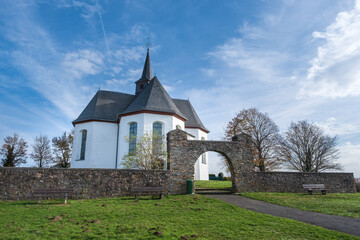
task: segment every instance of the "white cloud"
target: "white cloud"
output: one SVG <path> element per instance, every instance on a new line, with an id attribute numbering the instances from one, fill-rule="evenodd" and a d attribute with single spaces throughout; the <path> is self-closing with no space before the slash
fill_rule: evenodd
<path id="1" fill-rule="evenodd" d="M 333 98 L 352 96 L 360 96 L 360 7 L 360 0 L 357 0 L 353 9 L 349 11 L 340 12 L 333 23 L 328 26 L 324 32 L 313 32 L 314 39 L 319 39 L 324 42 L 318 47 L 317 56 L 311 62 L 311 66 L 308 70 L 306 80 L 299 94 L 300 97 L 309 96 L 317 96 Z"/>
<path id="2" fill-rule="evenodd" d="M 344 135 L 348 135 L 360 133 L 360 125 L 356 125 L 355 123 L 341 123 L 336 120 L 337 119 L 333 117 L 326 119 L 326 122 L 321 123 L 317 123 L 317 125 L 321 127 L 326 133 L 332 136 L 338 135 L 340 136 Z"/>
<path id="3" fill-rule="evenodd" d="M 57 39 L 54 39 L 44 28 L 39 20 L 36 16 L 35 8 L 36 4 L 26 4 L 20 1 L 8 4 L 6 9 L 0 10 L 4 15 L 3 36 L 13 43 L 14 47 L 6 52 L 13 65 L 24 78 L 21 87 L 25 85 L 34 89 L 53 104 L 60 112 L 70 120 L 74 120 L 85 106 L 100 84 L 94 82 L 99 80 L 95 80 L 93 76 L 103 74 L 101 77 L 111 81 L 102 81 L 112 90 L 116 90 L 115 85 L 120 85 L 131 80 L 133 81 L 141 76 L 141 69 L 135 69 L 130 67 L 132 63 L 140 61 L 144 56 L 145 46 L 132 46 L 127 48 L 123 46 L 116 48 L 120 44 L 114 44 L 114 50 L 110 55 L 106 55 L 99 51 L 94 45 L 86 43 L 79 50 L 67 50 L 57 45 Z M 59 3 L 59 7 L 78 7 L 87 11 L 88 18 L 95 10 L 88 4 L 77 1 L 63 1 Z M 130 35 L 138 34 L 134 29 Z M 127 65 L 127 70 L 123 71 L 123 65 Z M 1 80 L 1 85 L 6 81 Z M 19 12 L 23 14 L 16 14 Z"/>
<path id="4" fill-rule="evenodd" d="M 206 75 L 210 77 L 214 76 L 215 72 L 215 69 L 209 69 L 211 68 L 205 69 L 207 68 L 202 68 L 201 71 L 203 71 Z"/>
<path id="5" fill-rule="evenodd" d="M 168 92 L 170 92 L 174 91 L 174 87 L 167 85 L 163 85 L 164 89 Z"/>
<path id="6" fill-rule="evenodd" d="M 92 17 L 97 13 L 98 9 L 96 5 L 89 4 L 85 2 L 81 1 L 73 0 L 59 0 L 61 1 L 57 1 L 57 6 L 60 8 L 68 8 L 73 7 L 77 8 L 81 10 L 81 16 L 87 19 Z"/>
<path id="7" fill-rule="evenodd" d="M 118 49 L 113 52 L 113 57 L 115 57 L 116 61 L 121 65 L 127 64 L 131 61 L 140 61 L 144 56 L 145 48 L 140 46 L 134 46 L 136 47 L 122 48 Z"/>
<path id="8" fill-rule="evenodd" d="M 68 71 L 71 75 L 72 73 L 73 77 L 80 78 L 85 75 L 93 75 L 98 73 L 102 70 L 103 60 L 103 54 L 95 50 L 84 49 L 74 52 L 66 53 L 62 64 L 65 71 Z"/>
<path id="9" fill-rule="evenodd" d="M 282 68 L 281 65 L 286 61 L 287 57 L 286 53 L 284 53 L 257 46 L 253 46 L 241 38 L 232 38 L 224 44 L 217 47 L 215 51 L 209 53 L 212 59 L 219 60 L 223 63 L 233 71 L 235 69 L 240 70 L 245 72 L 243 74 L 249 75 L 253 78 L 258 81 L 265 81 L 263 82 L 276 81 L 278 82 L 284 79 L 281 76 L 280 72 Z"/>
<path id="10" fill-rule="evenodd" d="M 359 178 L 360 176 L 360 169 L 359 165 L 360 157 L 360 144 L 353 144 L 349 142 L 346 142 L 346 143 L 340 146 L 339 145 L 340 154 L 340 158 L 338 162 L 341 163 L 344 167 L 344 171 L 349 172 L 354 172 L 355 177 Z"/>
<path id="11" fill-rule="evenodd" d="M 106 86 L 109 88 L 113 87 L 111 86 L 125 85 L 129 83 L 129 81 L 128 80 L 118 79 L 111 79 L 109 80 L 105 80 Z"/>

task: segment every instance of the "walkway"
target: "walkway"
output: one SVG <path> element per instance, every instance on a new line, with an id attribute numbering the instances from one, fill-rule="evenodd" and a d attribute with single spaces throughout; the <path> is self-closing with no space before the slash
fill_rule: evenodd
<path id="1" fill-rule="evenodd" d="M 353 235 L 360 236 L 360 219 L 356 218 L 346 217 L 312 212 L 273 204 L 240 196 L 238 195 L 207 195 L 208 197 L 218 199 L 225 202 L 250 210 L 261 213 L 281 217 L 288 218 L 299 221 L 329 229 Z"/>

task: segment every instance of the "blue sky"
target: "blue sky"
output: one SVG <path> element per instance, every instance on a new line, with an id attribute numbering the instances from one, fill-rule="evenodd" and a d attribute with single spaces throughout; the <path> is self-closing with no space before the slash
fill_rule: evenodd
<path id="1" fill-rule="evenodd" d="M 329 134 L 339 136 L 340 161 L 344 166 L 344 171 L 354 172 L 356 177 L 360 176 L 360 1 L 349 0 L 335 1 L 326 0 L 278 1 L 201 1 L 127 1 L 103 0 L 94 1 L 64 0 L 52 1 L 12 0 L 0 2 L 0 139 L 16 131 L 31 144 L 33 138 L 41 133 L 46 134 L 51 138 L 71 129 L 71 121 L 77 117 L 98 89 L 133 93 L 135 89 L 134 83 L 140 76 L 146 52 L 146 37 L 151 39 L 151 58 L 153 71 L 173 98 L 190 99 L 206 127 L 211 131 L 209 139 L 222 139 L 226 123 L 242 108 L 255 107 L 268 114 L 279 126 L 283 133 L 292 122 L 306 119 L 319 125 Z M 211 171 L 218 172 L 216 161 L 211 164 Z"/>

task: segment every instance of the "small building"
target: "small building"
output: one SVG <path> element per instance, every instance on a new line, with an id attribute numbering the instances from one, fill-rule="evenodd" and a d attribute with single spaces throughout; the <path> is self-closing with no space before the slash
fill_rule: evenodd
<path id="1" fill-rule="evenodd" d="M 135 82 L 135 94 L 130 94 L 118 92 L 99 90 L 91 100 L 76 120 L 73 121 L 74 128 L 74 135 L 73 150 L 71 162 L 71 168 L 123 168 L 121 164 L 123 156 L 133 151 L 136 146 L 136 139 L 138 139 L 145 133 L 157 133 L 165 136 L 170 131 L 176 129 L 181 129 L 189 133 L 189 138 L 196 140 L 206 140 L 209 132 L 204 126 L 189 100 L 177 99 L 171 98 L 156 76 L 152 77 L 149 49 L 148 49 L 141 78 Z M 208 164 L 207 153 L 204 153 L 195 164 L 195 179 L 200 180 L 208 180 Z M 125 141 L 128 136 L 137 136 L 133 141 Z"/>

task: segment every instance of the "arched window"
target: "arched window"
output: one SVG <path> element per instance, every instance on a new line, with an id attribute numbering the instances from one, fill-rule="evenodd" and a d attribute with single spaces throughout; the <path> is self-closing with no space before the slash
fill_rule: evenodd
<path id="1" fill-rule="evenodd" d="M 80 160 L 84 160 L 85 158 L 86 143 L 87 135 L 87 130 L 81 130 L 82 135 L 81 142 Z"/>
<path id="2" fill-rule="evenodd" d="M 162 135 L 162 123 L 158 122 L 154 122 L 156 123 L 153 123 L 153 134 L 156 135 Z"/>
<path id="3" fill-rule="evenodd" d="M 203 153 L 202 156 L 202 163 L 205 164 L 206 164 L 206 153 Z M 204 136 L 203 138 L 202 136 L 201 140 L 205 140 Z"/>
<path id="4" fill-rule="evenodd" d="M 136 149 L 137 132 L 137 124 L 138 123 L 134 122 L 130 124 L 129 137 L 129 155 L 131 155 L 135 153 Z"/>
<path id="5" fill-rule="evenodd" d="M 163 124 L 159 122 L 154 122 L 153 125 L 153 153 L 155 154 L 159 153 L 161 147 L 162 141 L 162 132 Z"/>

